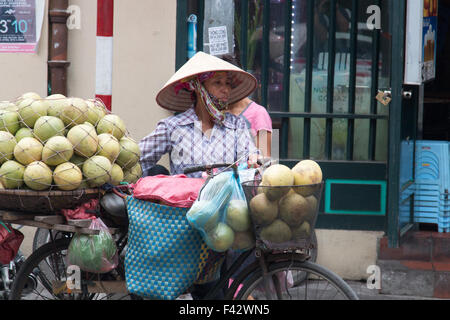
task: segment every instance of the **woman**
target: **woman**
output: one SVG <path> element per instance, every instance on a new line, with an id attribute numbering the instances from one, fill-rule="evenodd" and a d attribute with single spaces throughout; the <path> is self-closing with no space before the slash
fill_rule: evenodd
<path id="1" fill-rule="evenodd" d="M 242 162 L 248 161 L 250 165 L 256 165 L 259 153 L 248 130 L 244 119 L 225 112 L 228 105 L 240 100 L 255 90 L 257 82 L 253 76 L 237 67 L 211 55 L 200 52 L 193 57 L 172 77 L 158 94 L 156 100 L 159 105 L 168 110 L 182 113 L 162 120 L 157 124 L 157 128 L 149 135 L 140 141 L 140 147 L 142 152 L 141 163 L 144 173 L 149 171 L 160 159 L 162 155 L 169 153 L 171 175 L 182 174 L 186 168 L 206 164 Z M 201 177 L 201 172 L 190 174 L 191 177 Z"/>
<path id="2" fill-rule="evenodd" d="M 200 52 L 193 57 L 172 77 L 158 94 L 156 98 L 157 103 L 162 107 L 169 110 L 182 113 L 162 120 L 157 124 L 157 128 L 150 134 L 140 141 L 141 157 L 141 163 L 144 174 L 153 171 L 161 156 L 168 153 L 170 158 L 171 175 L 182 174 L 186 168 L 201 165 L 220 163 L 242 163 L 248 161 L 249 165 L 256 165 L 259 152 L 255 146 L 244 119 L 225 112 L 228 104 L 241 100 L 255 90 L 257 82 L 252 75 L 220 59 L 204 53 Z M 216 284 L 219 276 L 216 272 L 214 279 L 208 279 L 208 283 L 200 285 L 196 284 L 191 294 L 194 299 L 200 299 Z M 211 256 L 215 259 L 223 259 L 225 255 L 220 253 Z M 201 172 L 189 174 L 190 177 L 201 177 Z"/>

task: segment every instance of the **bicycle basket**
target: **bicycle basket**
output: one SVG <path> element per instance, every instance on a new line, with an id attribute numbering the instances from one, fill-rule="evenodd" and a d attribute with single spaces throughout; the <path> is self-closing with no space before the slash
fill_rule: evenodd
<path id="1" fill-rule="evenodd" d="M 257 246 L 264 250 L 289 250 L 306 249 L 310 248 L 314 228 L 316 223 L 323 186 L 323 182 L 318 184 L 299 186 L 261 186 L 261 180 L 255 180 L 242 183 L 247 201 L 256 239 Z"/>

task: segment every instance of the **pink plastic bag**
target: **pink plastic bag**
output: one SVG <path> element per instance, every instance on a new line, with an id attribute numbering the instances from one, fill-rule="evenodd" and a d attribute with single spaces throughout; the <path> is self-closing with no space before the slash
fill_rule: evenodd
<path id="1" fill-rule="evenodd" d="M 96 199 L 91 199 L 90 201 L 85 203 L 81 205 L 75 209 L 65 209 L 61 210 L 62 214 L 64 215 L 67 220 L 74 220 L 89 219 L 93 220 L 97 217 L 93 214 L 86 211 L 95 211 L 98 205 L 98 200 Z"/>
<path id="2" fill-rule="evenodd" d="M 176 207 L 187 208 L 191 207 L 194 202 L 197 198 L 200 190 L 205 182 L 205 179 L 195 178 L 189 178 L 185 175 L 165 176 L 167 175 L 159 175 L 155 176 L 140 178 L 134 186 L 133 195 L 136 199 L 150 201 L 158 201 L 162 204 Z"/>
<path id="3" fill-rule="evenodd" d="M 20 247 L 25 236 L 19 231 L 13 228 L 9 225 L 4 225 L 0 223 L 0 264 L 7 264 L 14 259 L 17 254 Z"/>

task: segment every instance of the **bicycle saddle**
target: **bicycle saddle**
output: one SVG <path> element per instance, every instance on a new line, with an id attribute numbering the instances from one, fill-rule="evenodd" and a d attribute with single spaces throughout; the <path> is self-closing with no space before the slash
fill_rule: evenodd
<path id="1" fill-rule="evenodd" d="M 106 210 L 112 217 L 126 218 L 128 217 L 125 199 L 119 196 L 114 193 L 107 193 L 101 198 L 100 203 L 104 210 Z"/>

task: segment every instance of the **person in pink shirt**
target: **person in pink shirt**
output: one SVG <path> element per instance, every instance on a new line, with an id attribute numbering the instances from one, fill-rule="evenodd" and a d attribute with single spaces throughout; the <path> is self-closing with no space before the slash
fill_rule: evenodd
<path id="1" fill-rule="evenodd" d="M 271 157 L 272 122 L 271 118 L 266 109 L 249 98 L 247 97 L 227 107 L 229 112 L 237 116 L 241 116 L 247 121 L 247 126 L 250 130 L 252 135 L 255 139 L 256 146 L 262 153 L 264 157 Z M 225 55 L 220 58 L 240 68 L 240 65 L 236 58 L 230 55 Z"/>

